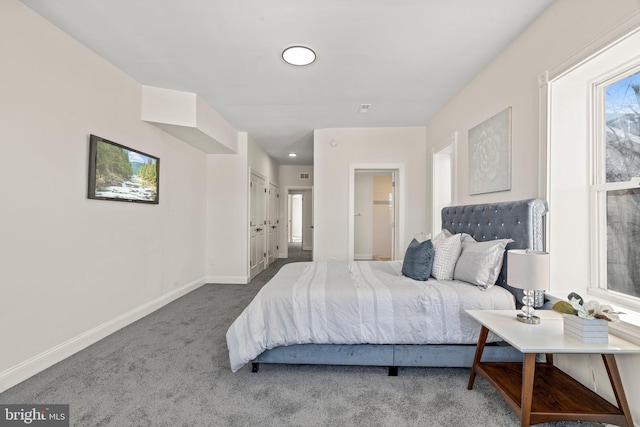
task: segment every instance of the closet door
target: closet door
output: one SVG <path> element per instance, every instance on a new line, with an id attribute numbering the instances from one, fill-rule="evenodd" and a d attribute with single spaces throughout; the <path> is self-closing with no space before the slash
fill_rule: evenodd
<path id="1" fill-rule="evenodd" d="M 250 236 L 250 277 L 251 279 L 266 268 L 266 233 L 267 223 L 266 214 L 267 192 L 264 178 L 251 173 L 251 178 L 250 185 L 251 189 L 250 208 L 250 228 L 249 232 Z"/>
<path id="2" fill-rule="evenodd" d="M 267 254 L 268 260 L 267 259 L 268 265 L 272 263 L 278 258 L 279 244 L 278 240 L 279 212 L 279 187 L 271 183 L 269 185 L 269 204 L 268 212 L 269 210 L 268 221 L 268 250 Z"/>

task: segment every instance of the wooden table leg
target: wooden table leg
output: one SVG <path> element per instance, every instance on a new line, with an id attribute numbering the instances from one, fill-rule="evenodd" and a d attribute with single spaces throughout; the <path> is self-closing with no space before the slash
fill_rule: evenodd
<path id="1" fill-rule="evenodd" d="M 471 368 L 471 372 L 470 377 L 468 384 L 468 390 L 472 390 L 476 374 L 476 368 L 479 364 L 482 356 L 485 345 L 489 330 L 483 325 L 480 332 L 476 350 L 473 363 Z"/>
<path id="2" fill-rule="evenodd" d="M 522 375 L 521 407 L 521 427 L 528 427 L 530 424 L 531 409 L 532 405 L 534 380 L 535 375 L 536 353 L 525 353 L 524 357 Z"/>
<path id="3" fill-rule="evenodd" d="M 628 427 L 632 427 L 634 426 L 628 403 L 624 391 L 621 379 L 615 358 L 615 355 L 611 354 L 602 354 L 603 361 L 610 380 L 617 403 L 618 408 L 623 412 Z"/>

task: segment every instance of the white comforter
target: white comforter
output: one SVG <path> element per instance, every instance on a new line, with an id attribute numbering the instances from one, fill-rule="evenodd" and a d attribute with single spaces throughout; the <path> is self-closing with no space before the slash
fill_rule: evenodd
<path id="1" fill-rule="evenodd" d="M 431 279 L 425 282 L 415 281 L 401 275 L 402 261 L 385 262 L 308 262 L 287 264 L 265 285 L 230 327 L 226 335 L 231 365 L 234 372 L 266 350 L 280 346 L 311 343 L 325 344 L 472 344 L 477 342 L 480 326 L 465 313 L 465 309 L 515 309 L 514 297 L 503 288 L 496 286 L 484 291 L 473 285 L 458 281 L 438 281 Z"/>

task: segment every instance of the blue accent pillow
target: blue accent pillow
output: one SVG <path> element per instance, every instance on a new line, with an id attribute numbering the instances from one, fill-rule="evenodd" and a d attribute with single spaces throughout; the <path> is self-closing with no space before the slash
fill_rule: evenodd
<path id="1" fill-rule="evenodd" d="M 420 242 L 414 238 L 406 250 L 402 268 L 402 274 L 415 280 L 424 281 L 428 280 L 431 274 L 435 253 L 434 247 L 431 240 L 427 240 Z"/>

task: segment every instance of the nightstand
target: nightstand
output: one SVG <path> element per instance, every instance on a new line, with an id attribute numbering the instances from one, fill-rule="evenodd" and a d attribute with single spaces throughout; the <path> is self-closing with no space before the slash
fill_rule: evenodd
<path id="1" fill-rule="evenodd" d="M 500 393 L 519 418 L 523 427 L 539 423 L 562 420 L 580 420 L 614 424 L 625 427 L 634 427 L 615 358 L 616 354 L 640 353 L 640 347 L 610 334 L 608 344 L 585 344 L 564 335 L 561 314 L 551 310 L 539 310 L 535 313 L 542 318 L 540 325 L 529 325 L 516 321 L 517 310 L 467 310 L 468 314 L 482 325 L 468 386 L 471 390 L 477 373 L 487 379 Z M 553 354 L 601 354 L 617 401 L 616 407 L 553 365 Z M 481 360 L 487 336 L 490 330 L 523 354 L 523 362 L 485 362 Z M 536 362 L 537 353 L 547 354 L 547 363 Z"/>

